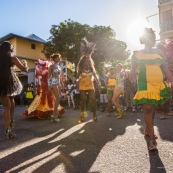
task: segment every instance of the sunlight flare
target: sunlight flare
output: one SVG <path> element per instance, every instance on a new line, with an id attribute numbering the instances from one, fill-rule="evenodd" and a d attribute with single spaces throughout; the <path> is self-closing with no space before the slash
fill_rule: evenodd
<path id="1" fill-rule="evenodd" d="M 74 157 L 84 152 L 85 150 L 84 148 L 83 150 L 75 151 L 71 153 L 70 152 L 70 156 Z"/>
<path id="2" fill-rule="evenodd" d="M 141 35 L 145 27 L 151 27 L 148 22 L 145 21 L 140 18 L 135 18 L 137 19 L 132 20 L 128 25 L 126 32 L 127 42 L 132 45 L 140 45 L 139 38 Z"/>

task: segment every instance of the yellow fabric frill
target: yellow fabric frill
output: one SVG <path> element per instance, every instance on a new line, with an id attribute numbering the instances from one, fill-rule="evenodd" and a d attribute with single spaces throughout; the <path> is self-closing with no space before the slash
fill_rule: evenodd
<path id="1" fill-rule="evenodd" d="M 140 91 L 138 92 L 137 92 L 134 98 L 136 100 L 140 100 L 144 98 L 154 100 L 152 99 L 159 101 L 161 99 L 162 99 L 159 92 L 145 91 Z"/>
<path id="2" fill-rule="evenodd" d="M 148 90 L 140 91 L 139 90 L 136 94 L 134 98 L 134 103 L 137 104 L 152 104 L 157 105 L 164 104 L 171 96 L 171 90 L 168 84 L 166 83 L 161 85 L 160 86 L 160 92 L 159 89 L 157 93 L 155 90 L 155 92 Z"/>

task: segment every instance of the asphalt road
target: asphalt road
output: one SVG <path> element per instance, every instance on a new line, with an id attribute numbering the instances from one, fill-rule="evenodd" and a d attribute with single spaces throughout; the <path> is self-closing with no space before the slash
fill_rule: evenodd
<path id="1" fill-rule="evenodd" d="M 144 123 L 142 113 L 133 113 L 127 112 L 125 118 L 120 120 L 116 119 L 114 116 L 106 117 L 105 114 L 98 111 L 98 122 L 94 123 L 90 112 L 89 112 L 85 123 L 77 124 L 78 119 L 80 114 L 79 110 L 68 109 L 65 114 L 60 123 L 54 123 L 49 120 L 51 119 L 42 120 L 35 118 L 26 119 L 21 115 L 25 108 L 16 107 L 15 112 L 16 125 L 15 130 L 17 137 L 12 140 L 6 140 L 4 133 L 4 125 L 2 119 L 2 112 L 0 109 L 0 173 L 8 172 L 13 173 L 50 173 L 48 172 L 57 173 L 163 173 L 173 173 L 173 116 L 169 116 L 167 120 L 160 120 L 158 113 L 155 119 L 155 131 L 159 138 L 157 141 L 158 143 L 158 151 L 150 152 L 148 150 L 148 139 L 144 137 L 143 133 L 144 127 Z"/>

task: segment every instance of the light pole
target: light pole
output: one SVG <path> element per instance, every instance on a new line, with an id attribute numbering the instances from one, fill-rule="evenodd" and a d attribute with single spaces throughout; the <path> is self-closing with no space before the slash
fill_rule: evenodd
<path id="1" fill-rule="evenodd" d="M 158 15 L 160 13 L 157 13 L 146 17 L 147 22 L 149 22 L 149 20 L 147 20 L 151 17 Z"/>

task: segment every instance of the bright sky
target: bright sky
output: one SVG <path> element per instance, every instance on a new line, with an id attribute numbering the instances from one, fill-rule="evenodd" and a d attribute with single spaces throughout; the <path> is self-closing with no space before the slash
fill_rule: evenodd
<path id="1" fill-rule="evenodd" d="M 87 24 L 91 26 L 98 25 L 109 26 L 114 29 L 117 35 L 117 39 L 121 40 L 127 43 L 128 49 L 133 50 L 141 48 L 139 41 L 139 35 L 143 27 L 149 26 L 153 28 L 156 32 L 157 38 L 159 38 L 159 16 L 149 17 L 149 23 L 147 23 L 146 17 L 158 13 L 158 0 L 26 0 L 2 0 L 0 7 L 0 38 L 10 33 L 17 34 L 23 36 L 27 36 L 31 34 L 35 34 L 46 41 L 50 35 L 50 30 L 52 25 L 57 25 L 65 20 L 70 19 L 78 22 L 83 24 Z"/>

